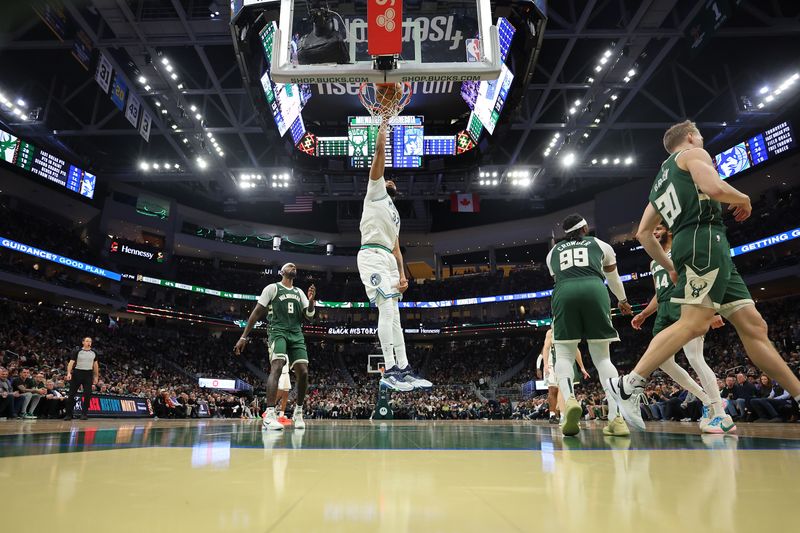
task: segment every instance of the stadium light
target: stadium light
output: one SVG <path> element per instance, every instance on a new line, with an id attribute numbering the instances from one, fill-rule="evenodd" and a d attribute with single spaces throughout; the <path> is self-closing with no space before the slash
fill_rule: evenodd
<path id="1" fill-rule="evenodd" d="M 198 167 L 202 170 L 206 169 L 208 167 L 208 163 L 201 157 L 198 157 L 196 160 Z"/>
<path id="2" fill-rule="evenodd" d="M 764 86 L 759 90 L 759 94 L 765 94 L 769 92 L 769 88 L 768 86 Z"/>
<path id="3" fill-rule="evenodd" d="M 627 156 L 624 161 L 625 165 L 630 165 L 633 163 L 633 159 L 631 156 Z"/>
<path id="4" fill-rule="evenodd" d="M 139 76 L 138 81 L 139 83 L 143 85 L 147 83 L 147 81 L 146 77 L 142 76 Z"/>
<path id="5" fill-rule="evenodd" d="M 571 153 L 564 154 L 566 155 L 562 158 L 562 162 L 563 166 L 567 167 L 571 167 L 575 162 L 576 158 L 575 154 L 570 152 Z"/>
<path id="6" fill-rule="evenodd" d="M 618 95 L 617 94 L 613 94 L 612 96 L 611 94 L 611 99 L 612 101 L 616 101 L 618 97 Z"/>
<path id="7" fill-rule="evenodd" d="M 150 166 L 146 161 L 142 161 L 139 163 L 139 167 L 141 170 L 146 172 L 150 170 Z"/>

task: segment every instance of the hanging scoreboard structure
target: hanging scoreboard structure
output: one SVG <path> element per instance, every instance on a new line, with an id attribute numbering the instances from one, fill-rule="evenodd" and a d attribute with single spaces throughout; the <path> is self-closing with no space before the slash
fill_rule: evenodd
<path id="1" fill-rule="evenodd" d="M 385 167 L 390 168 L 421 168 L 425 148 L 424 137 L 424 119 L 420 116 L 408 116 L 402 115 L 391 120 L 391 127 L 387 134 Z M 351 167 L 355 169 L 368 168 L 371 164 L 375 151 L 380 121 L 372 117 L 361 116 L 348 118 L 348 155 Z"/>
<path id="2" fill-rule="evenodd" d="M 20 168 L 32 174 L 63 187 L 86 198 L 93 199 L 96 183 L 96 176 L 68 162 L 63 159 L 19 138 L 11 133 L 0 129 L 0 160 Z"/>
<path id="3" fill-rule="evenodd" d="M 721 179 L 727 179 L 791 150 L 797 147 L 797 141 L 790 121 L 785 121 L 753 136 L 717 154 L 714 158 L 714 162 Z"/>

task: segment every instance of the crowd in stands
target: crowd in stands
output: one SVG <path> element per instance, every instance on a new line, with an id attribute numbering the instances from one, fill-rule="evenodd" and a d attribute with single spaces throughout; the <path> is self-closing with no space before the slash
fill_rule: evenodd
<path id="1" fill-rule="evenodd" d="M 258 416 L 264 408 L 263 399 L 198 388 L 197 377 L 204 376 L 241 380 L 262 389 L 268 366 L 264 339 L 251 343 L 240 358 L 230 353 L 238 332 L 210 334 L 202 329 L 157 327 L 123 321 L 117 323 L 88 313 L 1 300 L 0 313 L 5 319 L 0 328 L 0 417 L 62 417 L 65 409 L 65 366 L 83 336 L 93 336 L 101 370 L 96 392 L 149 398 L 157 416 L 169 418 L 196 416 L 198 403 L 204 402 L 212 416 Z M 396 417 L 414 419 L 545 418 L 548 407 L 542 395 L 521 399 L 520 386 L 512 387 L 510 397 L 482 394 L 502 379 L 505 371 L 523 361 L 524 370 L 510 379 L 517 384 L 537 375 L 533 367 L 543 336 L 538 334 L 534 338 L 520 337 L 438 341 L 408 344 L 409 354 L 418 371 L 436 384 L 431 393 L 395 394 L 392 399 Z M 305 408 L 310 418 L 369 418 L 375 402 L 377 375 L 366 373 L 367 355 L 380 353 L 371 341 L 339 342 L 309 338 L 308 346 L 311 362 L 311 384 Z M 720 384 L 729 412 L 738 420 L 794 420 L 796 408 L 783 390 L 749 363 L 731 325 L 709 333 L 706 340 L 706 356 L 721 380 Z M 644 416 L 651 420 L 689 420 L 699 418 L 700 404 L 658 371 L 647 389 Z M 800 372 L 800 325 L 791 298 L 761 304 L 761 310 L 771 327 L 771 337 L 794 371 Z M 623 341 L 614 345 L 613 359 L 621 371 L 629 371 L 651 338 L 647 331 L 633 331 L 627 317 L 614 320 Z M 587 418 L 603 418 L 608 414 L 602 390 L 593 378 L 577 389 Z M 21 383 L 30 396 L 11 399 Z M 583 359 L 590 374 L 595 375 L 589 355 Z M 678 362 L 687 363 L 681 354 Z"/>

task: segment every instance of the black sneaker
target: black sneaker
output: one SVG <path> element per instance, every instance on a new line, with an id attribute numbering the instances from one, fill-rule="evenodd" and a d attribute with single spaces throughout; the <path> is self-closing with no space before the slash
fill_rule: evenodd
<path id="1" fill-rule="evenodd" d="M 554 414 L 549 417 L 549 423 L 552 424 L 558 424 L 559 422 L 559 421 L 558 417 Z"/>

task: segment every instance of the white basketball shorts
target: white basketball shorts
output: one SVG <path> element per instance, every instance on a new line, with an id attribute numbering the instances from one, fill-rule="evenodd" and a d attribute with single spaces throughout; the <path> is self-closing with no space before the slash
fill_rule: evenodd
<path id="1" fill-rule="evenodd" d="M 401 298 L 402 296 L 397 287 L 399 283 L 399 273 L 395 256 L 381 248 L 369 248 L 360 250 L 357 256 L 357 263 L 361 280 L 365 287 L 366 292 L 370 302 L 375 302 L 379 294 L 385 298 Z"/>

